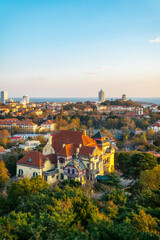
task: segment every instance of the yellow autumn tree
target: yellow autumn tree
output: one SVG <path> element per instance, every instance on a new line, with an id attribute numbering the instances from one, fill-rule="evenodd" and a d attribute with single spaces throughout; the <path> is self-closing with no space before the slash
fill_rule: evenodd
<path id="1" fill-rule="evenodd" d="M 153 190 L 157 190 L 159 189 L 160 181 L 160 165 L 157 165 L 156 167 L 150 170 L 146 170 L 141 173 L 140 176 L 140 184 L 143 190 L 148 190 L 152 189 Z"/>
<path id="2" fill-rule="evenodd" d="M 137 231 L 148 232 L 152 232 L 156 233 L 156 229 L 157 225 L 156 219 L 154 218 L 149 214 L 147 214 L 141 209 L 139 212 L 139 214 L 135 214 L 133 218 L 133 225 L 136 227 Z"/>
<path id="3" fill-rule="evenodd" d="M 3 160 L 0 160 L 0 190 L 2 190 L 7 182 L 8 182 L 9 178 L 9 174 L 8 169 L 7 169 Z"/>

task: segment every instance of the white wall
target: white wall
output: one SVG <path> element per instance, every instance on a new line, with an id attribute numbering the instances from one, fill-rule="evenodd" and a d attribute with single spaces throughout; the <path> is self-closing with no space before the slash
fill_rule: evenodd
<path id="1" fill-rule="evenodd" d="M 42 169 L 30 167 L 25 166 L 17 164 L 17 175 L 18 177 L 19 169 L 22 169 L 23 171 L 23 175 L 24 177 L 28 177 L 31 178 L 32 177 L 34 172 L 37 172 L 38 175 L 42 176 Z"/>

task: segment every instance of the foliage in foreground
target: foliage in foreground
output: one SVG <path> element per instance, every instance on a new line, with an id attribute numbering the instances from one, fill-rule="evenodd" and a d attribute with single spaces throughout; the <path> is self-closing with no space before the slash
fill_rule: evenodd
<path id="1" fill-rule="evenodd" d="M 160 214 L 158 215 L 160 199 L 160 190 L 150 191 L 150 209 L 147 208 L 146 203 L 148 196 L 144 192 L 137 201 L 130 200 L 128 195 L 124 191 L 119 188 L 113 188 L 109 191 L 108 189 L 100 199 L 91 200 L 88 194 L 86 194 L 87 190 L 73 181 L 66 181 L 53 189 L 40 177 L 34 178 L 28 180 L 27 178 L 16 183 L 12 183 L 8 189 L 6 197 L 0 195 L 0 233 L 1 239 L 17 239 L 26 240 L 37 239 L 42 240 L 81 239 L 87 240 L 92 239 L 104 240 L 109 239 L 131 240 L 148 239 L 159 239 L 160 219 Z"/>

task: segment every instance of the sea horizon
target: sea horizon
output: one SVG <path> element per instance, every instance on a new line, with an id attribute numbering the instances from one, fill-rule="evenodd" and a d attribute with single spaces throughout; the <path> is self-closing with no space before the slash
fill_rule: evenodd
<path id="1" fill-rule="evenodd" d="M 29 100 L 31 102 L 63 102 L 69 101 L 73 103 L 79 102 L 94 101 L 94 102 L 99 100 L 98 99 L 97 97 L 30 97 Z M 131 100 L 130 99 L 134 101 L 147 103 L 160 104 L 160 97 L 129 97 L 131 98 L 127 98 L 127 100 Z M 17 101 L 21 101 L 23 99 L 19 97 L 14 97 L 13 100 Z M 115 97 L 111 98 L 106 98 L 106 100 L 114 100 L 119 99 L 121 98 Z"/>

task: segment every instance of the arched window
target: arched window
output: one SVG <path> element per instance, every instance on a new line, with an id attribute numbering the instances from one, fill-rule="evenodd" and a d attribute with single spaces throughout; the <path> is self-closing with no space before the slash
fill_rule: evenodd
<path id="1" fill-rule="evenodd" d="M 33 172 L 33 177 L 37 177 L 38 175 L 38 173 L 37 172 Z"/>
<path id="2" fill-rule="evenodd" d="M 68 173 L 70 173 L 70 169 L 68 167 Z"/>
<path id="3" fill-rule="evenodd" d="M 64 178 L 64 174 L 62 172 L 61 174 L 61 180 L 65 179 Z"/>
<path id="4" fill-rule="evenodd" d="M 19 173 L 18 171 L 19 175 L 23 175 L 23 170 L 21 169 L 19 169 Z"/>
<path id="5" fill-rule="evenodd" d="M 75 172 L 74 168 L 73 170 L 72 168 L 72 174 L 76 173 Z"/>
<path id="6" fill-rule="evenodd" d="M 64 158 L 60 158 L 59 160 L 61 164 L 64 163 Z"/>

